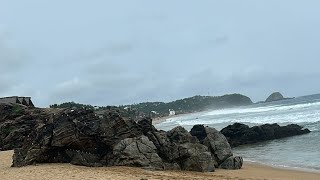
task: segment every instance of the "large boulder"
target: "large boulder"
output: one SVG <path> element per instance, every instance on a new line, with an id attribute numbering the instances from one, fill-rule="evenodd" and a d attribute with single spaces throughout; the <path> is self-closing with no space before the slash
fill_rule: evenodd
<path id="1" fill-rule="evenodd" d="M 173 143 L 171 141 L 167 135 L 167 132 L 163 131 L 151 131 L 147 133 L 147 138 L 148 136 L 149 140 L 153 142 L 157 149 L 157 152 L 162 159 L 166 162 L 170 163 L 174 163 L 176 159 L 180 158 L 179 157 L 179 153 L 178 148 L 179 144 Z M 170 167 L 172 166 L 167 166 Z"/>
<path id="2" fill-rule="evenodd" d="M 179 126 L 167 132 L 163 131 L 149 131 L 147 135 L 150 140 L 154 143 L 157 148 L 157 152 L 164 162 L 164 168 L 167 170 L 184 170 L 206 172 L 210 172 L 214 171 L 215 161 L 210 152 L 208 147 L 203 145 L 199 144 L 199 140 L 182 127 Z"/>
<path id="3" fill-rule="evenodd" d="M 180 154 L 179 160 L 181 165 L 181 169 L 184 170 L 192 171 L 209 172 L 213 172 L 215 169 L 215 163 L 214 159 L 209 151 L 208 147 L 197 143 L 186 143 L 179 146 L 179 156 Z"/>
<path id="4" fill-rule="evenodd" d="M 295 124 L 291 124 L 286 126 L 280 126 L 277 124 L 266 124 L 259 126 L 254 126 L 250 128 L 250 127 L 244 124 L 239 123 L 235 123 L 232 125 L 230 125 L 222 129 L 221 132 L 228 140 L 232 148 L 233 147 L 234 147 L 245 144 L 251 144 L 263 141 L 282 138 L 287 137 L 309 133 L 310 133 L 310 129 L 303 129 L 303 127 Z"/>
<path id="5" fill-rule="evenodd" d="M 187 130 L 180 126 L 178 126 L 167 132 L 167 135 L 171 142 L 179 144 L 188 143 L 198 143 L 199 141 L 196 137 L 192 136 Z"/>
<path id="6" fill-rule="evenodd" d="M 220 166 L 228 159 L 233 158 L 233 154 L 230 146 L 227 140 L 223 134 L 215 129 L 210 127 L 205 127 L 202 125 L 196 125 L 190 131 L 191 135 L 195 136 L 199 139 L 202 144 L 208 147 L 215 161 L 215 166 L 218 167 L 222 167 L 230 169 L 240 169 L 242 165 L 240 166 L 236 164 L 238 166 Z"/>
<path id="7" fill-rule="evenodd" d="M 235 157 L 231 156 L 218 166 L 220 167 L 218 168 L 225 169 L 241 169 L 241 168 L 243 164 L 243 158 L 238 156 Z"/>
<path id="8" fill-rule="evenodd" d="M 145 136 L 142 135 L 142 136 L 134 138 L 127 138 L 123 140 L 122 140 L 117 144 L 114 146 L 111 161 L 109 165 L 124 166 L 134 166 L 150 168 L 161 170 L 165 168 L 164 167 L 162 160 L 157 153 L 155 145 Z"/>

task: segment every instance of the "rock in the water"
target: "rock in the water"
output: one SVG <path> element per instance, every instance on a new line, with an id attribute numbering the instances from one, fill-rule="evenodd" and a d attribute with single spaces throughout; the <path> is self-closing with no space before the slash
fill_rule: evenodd
<path id="1" fill-rule="evenodd" d="M 269 102 L 283 100 L 284 99 L 283 95 L 279 92 L 275 92 L 273 93 L 267 98 L 265 102 Z"/>
<path id="2" fill-rule="evenodd" d="M 238 123 L 234 123 L 236 124 L 230 125 L 222 129 L 221 132 L 228 140 L 232 148 L 233 147 L 234 147 L 245 144 L 252 144 L 258 142 L 269 140 L 282 138 L 287 137 L 309 133 L 310 133 L 310 130 L 306 129 L 304 129 L 300 126 L 295 124 L 291 124 L 286 126 L 280 126 L 277 124 L 266 124 L 259 126 L 250 127 L 244 124 Z"/>

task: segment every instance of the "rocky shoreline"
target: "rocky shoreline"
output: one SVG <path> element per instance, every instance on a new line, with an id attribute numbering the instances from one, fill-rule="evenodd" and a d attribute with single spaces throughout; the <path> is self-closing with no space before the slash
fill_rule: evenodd
<path id="1" fill-rule="evenodd" d="M 4 104 L 0 104 L 0 146 L 2 150 L 7 150 L 14 149 L 13 162 L 13 167 L 18 167 L 40 163 L 68 163 L 85 166 L 129 166 L 160 170 L 181 170 L 207 172 L 215 171 L 216 168 L 231 169 L 240 169 L 243 164 L 242 158 L 233 155 L 232 151 L 227 139 L 234 145 L 233 141 L 233 137 L 228 134 L 223 135 L 223 132 L 237 133 L 230 130 L 220 132 L 213 128 L 200 125 L 195 125 L 190 132 L 179 126 L 169 131 L 165 131 L 157 130 L 152 124 L 152 119 L 148 118 L 136 120 L 123 118 L 117 109 L 111 109 L 102 116 L 96 115 L 93 110 L 80 108 L 76 109 L 48 109 L 32 108 L 18 105 Z M 300 134 L 292 131 L 286 131 L 287 136 Z M 295 128 L 295 130 L 306 132 L 300 128 Z M 273 125 L 270 127 L 277 127 Z"/>
<path id="2" fill-rule="evenodd" d="M 240 146 L 238 145 L 253 144 L 259 142 L 283 138 L 293 136 L 306 134 L 312 132 L 308 129 L 304 129 L 300 126 L 296 124 L 291 124 L 284 126 L 280 126 L 277 124 L 265 124 L 263 125 L 250 127 L 247 125 L 239 123 L 235 123 L 232 125 L 230 125 L 222 129 L 221 132 L 228 140 L 229 144 L 233 147 Z"/>

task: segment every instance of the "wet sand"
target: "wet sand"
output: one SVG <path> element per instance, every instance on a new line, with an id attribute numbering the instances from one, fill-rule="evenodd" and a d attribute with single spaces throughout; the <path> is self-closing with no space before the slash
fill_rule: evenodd
<path id="1" fill-rule="evenodd" d="M 243 169 L 239 170 L 216 170 L 216 172 L 208 173 L 193 172 L 173 171 L 150 171 L 139 168 L 121 167 L 104 167 L 94 168 L 70 165 L 71 164 L 44 164 L 19 168 L 11 168 L 12 157 L 13 151 L 6 151 L 4 152 L 0 152 L 0 180 L 110 180 L 128 180 L 126 179 L 135 180 L 147 179 L 149 180 L 153 179 L 160 180 L 182 180 L 195 179 L 202 180 L 206 179 L 229 180 L 267 180 L 272 179 L 295 180 L 320 180 L 320 173 L 315 173 L 282 169 L 275 168 L 257 164 L 245 163 Z"/>

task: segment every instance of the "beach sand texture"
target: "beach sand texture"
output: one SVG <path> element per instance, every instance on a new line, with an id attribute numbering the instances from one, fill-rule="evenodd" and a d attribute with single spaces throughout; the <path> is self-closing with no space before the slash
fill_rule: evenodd
<path id="1" fill-rule="evenodd" d="M 0 152 L 0 180 L 110 180 L 138 180 L 145 179 L 152 180 L 150 179 L 165 180 L 182 180 L 195 179 L 203 180 L 207 179 L 245 180 L 249 180 L 253 179 L 266 180 L 272 179 L 277 180 L 282 179 L 293 180 L 291 179 L 302 180 L 320 180 L 320 174 L 316 173 L 313 173 L 274 168 L 257 164 L 248 164 L 247 162 L 241 170 L 218 170 L 212 173 L 189 172 L 177 171 L 151 171 L 138 168 L 124 167 L 104 167 L 94 168 L 70 165 L 71 164 L 44 164 L 19 168 L 11 168 L 12 157 L 13 151 L 7 151 L 3 152 Z"/>

